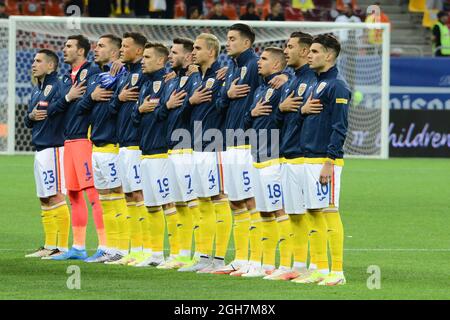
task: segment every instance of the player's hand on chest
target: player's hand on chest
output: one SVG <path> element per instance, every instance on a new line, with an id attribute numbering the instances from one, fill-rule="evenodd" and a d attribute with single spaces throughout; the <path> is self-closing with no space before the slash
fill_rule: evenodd
<path id="1" fill-rule="evenodd" d="M 241 79 L 240 77 L 234 79 L 231 83 L 230 87 L 227 92 L 228 97 L 231 99 L 238 99 L 246 97 L 250 92 L 250 88 L 251 89 L 249 85 L 244 83 L 240 84 L 238 83 L 242 80 Z"/>
<path id="2" fill-rule="evenodd" d="M 332 84 L 327 81 L 321 81 L 317 82 L 309 93 L 310 95 L 312 92 L 312 98 L 315 99 L 320 99 L 322 103 L 326 104 L 328 105 L 331 89 L 331 85 Z"/>

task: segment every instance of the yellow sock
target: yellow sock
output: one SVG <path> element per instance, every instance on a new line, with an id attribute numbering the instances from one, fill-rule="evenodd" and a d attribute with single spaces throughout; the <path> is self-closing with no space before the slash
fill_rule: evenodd
<path id="1" fill-rule="evenodd" d="M 45 243 L 44 247 L 47 249 L 56 249 L 57 245 L 57 241 L 58 227 L 56 223 L 55 210 L 50 207 L 46 206 L 41 206 L 42 212 L 41 210 L 41 215 L 42 221 L 45 237 Z"/>
<path id="2" fill-rule="evenodd" d="M 278 234 L 277 222 L 275 217 L 262 217 L 262 240 L 263 260 L 263 264 L 266 265 L 275 266 L 276 249 L 279 237 Z"/>
<path id="3" fill-rule="evenodd" d="M 249 212 L 246 208 L 244 209 L 233 210 L 234 222 L 234 234 L 235 256 L 235 260 L 243 260 L 247 261 L 248 259 L 249 232 L 250 226 L 250 216 Z"/>
<path id="4" fill-rule="evenodd" d="M 68 251 L 68 244 L 70 228 L 70 212 L 67 203 L 63 200 L 55 210 L 55 217 L 56 223 L 58 230 L 58 248 Z"/>
<path id="5" fill-rule="evenodd" d="M 256 262 L 261 262 L 262 256 L 262 244 L 261 240 L 262 236 L 262 222 L 260 213 L 254 209 L 250 211 L 251 224 L 249 233 L 250 249 L 250 256 L 249 260 Z"/>
<path id="6" fill-rule="evenodd" d="M 190 257 L 191 248 L 192 248 L 193 224 L 193 219 L 192 214 L 187 204 L 183 203 L 184 204 L 177 204 L 176 208 L 178 213 L 178 229 L 180 249 L 180 254 L 185 253 L 184 255 Z"/>
<path id="7" fill-rule="evenodd" d="M 331 270 L 337 272 L 343 272 L 343 252 L 344 234 L 343 225 L 340 216 L 339 212 L 325 212 L 324 215 L 326 219 L 328 231 L 328 239 L 332 263 L 331 264 Z"/>
<path id="8" fill-rule="evenodd" d="M 291 227 L 294 235 L 293 247 L 294 257 L 294 263 L 301 263 L 306 266 L 308 254 L 308 237 L 310 230 L 310 224 L 308 220 L 308 216 L 305 214 L 290 214 Z"/>
<path id="9" fill-rule="evenodd" d="M 117 222 L 118 234 L 118 243 L 117 247 L 120 251 L 124 252 L 129 250 L 129 228 L 127 204 L 125 198 L 123 194 L 112 194 L 113 201 L 115 208 L 115 218 Z"/>
<path id="10" fill-rule="evenodd" d="M 212 255 L 213 246 L 214 238 L 216 230 L 216 215 L 214 206 L 210 198 L 203 198 L 199 200 L 199 209 L 201 213 L 199 235 L 201 248 L 200 246 L 199 251 L 203 254 Z"/>
<path id="11" fill-rule="evenodd" d="M 129 14 L 131 13 L 129 4 L 129 0 L 125 0 L 124 10 L 124 14 L 128 15 Z"/>
<path id="12" fill-rule="evenodd" d="M 142 251 L 143 241 L 142 229 L 141 216 L 141 210 L 137 206 L 137 202 L 128 202 L 127 207 L 129 219 L 128 219 L 130 239 L 130 244 L 131 252 L 135 252 Z"/>
<path id="13" fill-rule="evenodd" d="M 328 270 L 327 241 L 327 226 L 325 218 L 323 213 L 318 211 L 308 211 L 308 216 L 311 223 L 311 230 L 309 238 L 310 240 L 310 247 L 311 255 L 313 256 L 318 269 L 321 270 Z"/>
<path id="14" fill-rule="evenodd" d="M 216 245 L 215 256 L 218 257 L 225 258 L 227 251 L 231 233 L 232 225 L 232 218 L 231 209 L 227 198 L 215 201 L 214 202 L 215 209 L 216 215 Z"/>
<path id="15" fill-rule="evenodd" d="M 280 266 L 284 267 L 289 268 L 291 267 L 291 263 L 293 251 L 293 247 L 292 240 L 293 236 L 291 227 L 289 217 L 288 215 L 284 215 L 277 218 L 277 225 L 279 236 L 279 244 L 280 262 Z"/>
<path id="16" fill-rule="evenodd" d="M 199 233 L 200 228 L 201 214 L 199 208 L 199 201 L 195 200 L 188 203 L 188 207 L 190 212 L 192 216 L 194 240 L 195 248 L 195 252 L 199 253 L 203 245 Z"/>
<path id="17" fill-rule="evenodd" d="M 164 247 L 165 225 L 164 217 L 164 213 L 161 207 L 149 207 L 148 210 L 149 225 L 151 232 L 150 234 L 152 246 L 152 252 L 163 252 Z"/>
<path id="18" fill-rule="evenodd" d="M 118 249 L 118 223 L 115 216 L 117 210 L 114 201 L 111 197 L 111 195 L 100 195 L 100 201 L 103 211 L 103 219 L 104 227 L 106 234 L 106 244 L 108 249 L 113 250 Z"/>
<path id="19" fill-rule="evenodd" d="M 172 208 L 164 210 L 164 213 L 167 226 L 168 237 L 170 249 L 170 255 L 175 255 L 179 254 L 180 244 L 179 245 L 178 223 L 178 217 L 177 210 L 174 206 Z"/>
<path id="20" fill-rule="evenodd" d="M 310 260 L 309 263 L 308 269 L 317 269 L 317 256 L 316 256 L 314 251 L 311 248 L 311 239 L 310 241 L 312 230 L 312 224 L 308 217 L 308 220 L 310 224 L 310 229 L 308 235 L 309 253 Z"/>
<path id="21" fill-rule="evenodd" d="M 140 218 L 139 220 L 141 224 L 142 237 L 143 251 L 147 252 L 147 253 L 151 252 L 152 248 L 150 233 L 150 229 L 148 215 L 147 209 L 144 204 L 144 202 L 139 202 L 135 204 L 139 213 Z"/>
<path id="22" fill-rule="evenodd" d="M 116 10 L 115 14 L 120 15 L 122 12 L 121 0 L 116 0 Z"/>

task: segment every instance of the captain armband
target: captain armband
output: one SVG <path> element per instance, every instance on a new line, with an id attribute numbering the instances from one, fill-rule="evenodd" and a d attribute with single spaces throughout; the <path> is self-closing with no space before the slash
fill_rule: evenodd
<path id="1" fill-rule="evenodd" d="M 336 103 L 339 104 L 348 104 L 348 99 L 342 98 L 336 98 Z"/>

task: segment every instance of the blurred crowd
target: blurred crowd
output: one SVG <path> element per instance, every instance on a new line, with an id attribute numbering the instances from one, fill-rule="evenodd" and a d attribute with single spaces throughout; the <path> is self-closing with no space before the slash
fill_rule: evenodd
<path id="1" fill-rule="evenodd" d="M 68 8 L 74 5 L 80 7 L 80 12 L 83 16 L 100 17 L 143 17 L 172 19 L 177 18 L 200 19 L 237 20 L 308 21 L 334 21 L 340 14 L 346 15 L 350 9 L 353 17 L 358 17 L 360 22 L 366 19 L 366 8 L 361 8 L 356 0 L 255 0 L 249 1 L 243 0 L 117 0 L 0 0 L 0 18 L 6 18 L 11 15 L 26 15 L 37 16 L 41 15 L 54 16 L 61 16 L 74 14 Z M 427 7 L 449 12 L 450 8 L 450 0 L 400 0 L 401 2 L 416 1 L 425 1 Z"/>
<path id="2" fill-rule="evenodd" d="M 331 21 L 351 23 L 364 22 L 390 22 L 389 18 L 377 1 L 373 3 L 381 8 L 380 14 L 376 15 L 358 4 L 358 0 L 210 0 L 0 0 L 0 18 L 6 18 L 11 15 L 50 16 L 60 16 L 77 14 L 77 9 L 80 15 L 94 17 L 128 17 L 174 19 L 248 20 L 285 21 Z M 438 50 L 450 46 L 450 33 L 447 26 L 449 22 L 450 0 L 398 0 L 395 4 L 409 4 L 409 10 L 413 12 L 424 12 L 424 21 L 423 26 L 432 29 L 432 38 L 435 54 L 446 56 L 450 55 L 450 50 Z M 371 30 L 368 36 L 368 42 L 374 44 L 381 44 L 381 30 Z M 346 31 L 340 31 L 340 39 L 344 41 L 350 36 L 359 36 L 356 34 L 350 34 Z"/>
<path id="3" fill-rule="evenodd" d="M 0 0 L 0 17 L 5 18 L 11 15 L 26 15 L 37 16 L 41 15 L 58 16 L 70 15 L 74 12 L 66 9 L 73 5 L 80 7 L 82 16 L 101 17 L 142 17 L 171 19 L 176 18 L 200 19 L 241 20 L 303 21 L 334 21 L 340 14 L 346 14 L 350 6 L 353 15 L 364 21 L 366 8 L 360 8 L 356 0 L 255 0 L 251 1 L 241 0 L 233 0 L 229 1 L 221 0 Z"/>

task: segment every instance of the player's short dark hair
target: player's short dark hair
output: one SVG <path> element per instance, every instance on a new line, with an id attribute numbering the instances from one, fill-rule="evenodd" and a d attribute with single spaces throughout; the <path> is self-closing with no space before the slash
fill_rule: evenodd
<path id="1" fill-rule="evenodd" d="M 193 50 L 194 42 L 192 39 L 184 37 L 179 37 L 181 38 L 177 38 L 173 39 L 173 43 L 176 44 L 180 44 L 182 45 L 184 50 L 190 52 L 194 51 Z"/>
<path id="2" fill-rule="evenodd" d="M 248 10 L 253 7 L 254 9 L 255 7 L 255 3 L 253 2 L 248 2 L 246 6 L 247 11 Z"/>
<path id="3" fill-rule="evenodd" d="M 254 43 L 256 36 L 256 35 L 253 29 L 248 25 L 241 23 L 236 23 L 229 27 L 228 31 L 238 31 L 240 34 L 242 36 L 249 39 L 252 45 Z"/>
<path id="4" fill-rule="evenodd" d="M 105 34 L 101 36 L 100 35 L 100 39 L 102 38 L 106 38 L 110 40 L 113 45 L 117 47 L 119 50 L 121 47 L 122 40 L 121 38 L 116 36 L 112 34 Z"/>
<path id="5" fill-rule="evenodd" d="M 152 48 L 154 49 L 156 53 L 165 58 L 165 61 L 167 61 L 169 54 L 170 53 L 168 48 L 163 44 L 158 42 L 149 42 L 145 45 L 145 49 L 149 49 Z"/>
<path id="6" fill-rule="evenodd" d="M 335 54 L 336 59 L 339 55 L 341 48 L 341 46 L 339 42 L 335 36 L 331 34 L 322 34 L 314 37 L 312 43 L 316 43 L 320 44 L 325 48 L 328 50 L 332 50 L 336 53 Z"/>
<path id="7" fill-rule="evenodd" d="M 196 6 L 191 6 L 190 8 L 189 6 L 188 13 L 188 17 L 189 19 L 191 15 L 196 11 L 198 11 L 199 15 L 200 13 L 200 9 Z"/>
<path id="8" fill-rule="evenodd" d="M 307 47 L 311 46 L 311 45 L 313 41 L 313 36 L 310 34 L 299 31 L 298 31 L 291 33 L 290 38 L 298 38 L 299 43 L 302 44 L 309 46 Z"/>
<path id="9" fill-rule="evenodd" d="M 265 50 L 263 51 L 271 52 L 269 53 L 273 54 L 280 62 L 283 70 L 286 66 L 286 58 L 284 54 L 284 50 L 278 47 L 267 47 L 263 49 Z"/>
<path id="10" fill-rule="evenodd" d="M 147 39 L 143 34 L 136 32 L 125 32 L 122 37 L 123 39 L 128 38 L 132 38 L 135 43 L 136 44 L 140 47 L 145 48 L 146 42 L 147 44 Z"/>
<path id="11" fill-rule="evenodd" d="M 54 71 L 57 71 L 59 63 L 59 59 L 57 55 L 54 51 L 47 49 L 42 49 L 38 51 L 38 54 L 42 54 L 46 55 L 49 60 L 54 63 L 55 67 L 54 66 Z"/>
<path id="12" fill-rule="evenodd" d="M 91 46 L 90 42 L 87 37 L 86 37 L 82 35 L 72 35 L 68 37 L 67 40 L 77 40 L 77 48 L 80 49 L 84 49 L 84 57 L 86 58 L 88 55 L 91 48 Z"/>

